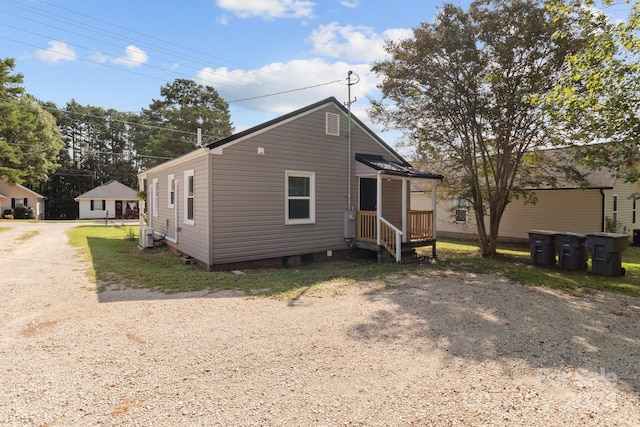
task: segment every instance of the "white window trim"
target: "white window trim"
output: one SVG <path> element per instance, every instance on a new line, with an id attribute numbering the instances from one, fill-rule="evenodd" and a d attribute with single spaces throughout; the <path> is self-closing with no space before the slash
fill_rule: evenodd
<path id="1" fill-rule="evenodd" d="M 615 222 L 619 221 L 618 220 L 618 216 L 619 208 L 618 203 L 619 205 L 619 199 L 617 194 L 613 194 L 612 197 L 612 220 Z"/>
<path id="2" fill-rule="evenodd" d="M 167 203 L 168 208 L 175 208 L 175 176 L 174 174 L 170 174 L 169 176 L 168 174 L 168 180 L 167 189 L 168 191 L 167 198 L 168 196 Z M 172 193 L 174 196 L 174 201 L 172 204 Z"/>
<path id="3" fill-rule="evenodd" d="M 158 201 L 158 178 L 154 178 L 152 181 L 152 213 L 153 217 L 158 217 L 159 214 L 158 209 L 159 204 Z"/>
<path id="4" fill-rule="evenodd" d="M 315 172 L 298 171 L 286 170 L 285 173 L 285 225 L 315 224 L 316 220 L 315 203 Z M 290 198 L 289 193 L 289 176 L 294 177 L 303 177 L 310 178 L 310 194 L 308 198 L 310 202 L 309 211 L 310 218 L 300 219 L 289 219 L 289 202 Z M 291 199 L 307 199 L 307 197 L 291 197 Z"/>
<path id="5" fill-rule="evenodd" d="M 184 171 L 184 208 L 183 212 L 184 217 L 183 222 L 188 225 L 195 225 L 195 178 L 194 181 L 194 195 L 190 198 L 193 198 L 194 212 L 193 210 L 194 219 L 188 219 L 187 214 L 188 216 L 188 201 L 190 197 L 189 195 L 189 177 L 194 177 L 194 171 L 195 170 L 192 169 Z"/>

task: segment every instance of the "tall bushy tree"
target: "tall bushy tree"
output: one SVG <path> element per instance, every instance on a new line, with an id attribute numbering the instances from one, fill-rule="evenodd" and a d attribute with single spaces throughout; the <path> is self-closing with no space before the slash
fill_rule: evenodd
<path id="1" fill-rule="evenodd" d="M 23 78 L 22 74 L 12 74 L 15 64 L 13 59 L 0 60 L 0 175 L 12 183 L 23 183 L 34 185 L 47 180 L 49 174 L 53 172 L 58 166 L 56 160 L 59 151 L 64 145 L 53 116 L 42 108 L 35 98 L 25 94 L 22 86 Z"/>
<path id="2" fill-rule="evenodd" d="M 596 2 L 589 0 L 574 0 L 564 1 L 554 0 L 548 5 L 554 13 L 567 19 L 575 20 L 576 24 L 562 33 L 559 37 L 579 37 L 585 40 L 581 49 L 569 56 L 562 74 L 555 89 L 545 100 L 554 125 L 554 134 L 574 148 L 568 152 L 574 155 L 574 159 L 593 169 L 604 167 L 610 168 L 621 178 L 629 182 L 640 180 L 640 66 L 640 5 L 639 1 L 627 2 L 628 16 L 624 19 L 613 19 L 605 13 L 607 6 L 615 5 L 615 10 L 625 9 L 624 5 L 608 0 L 599 3 L 603 10 L 596 8 Z"/>
<path id="3" fill-rule="evenodd" d="M 150 157 L 145 166 L 152 166 L 161 162 L 168 158 L 173 158 L 189 152 L 197 147 L 197 129 L 201 128 L 203 145 L 228 136 L 233 132 L 228 105 L 213 87 L 199 85 L 195 81 L 186 79 L 177 79 L 173 82 L 168 84 L 161 88 L 161 99 L 153 100 L 148 109 L 143 110 L 140 123 L 146 126 L 138 137 L 142 137 L 146 155 L 158 157 L 158 159 Z"/>
<path id="4" fill-rule="evenodd" d="M 451 4 L 444 5 L 432 23 L 424 23 L 414 30 L 413 38 L 386 45 L 390 59 L 375 63 L 372 70 L 383 77 L 380 87 L 383 98 L 372 103 L 371 117 L 389 126 L 405 130 L 406 144 L 415 149 L 416 156 L 431 167 L 443 167 L 450 195 L 468 199 L 474 211 L 478 230 L 478 244 L 484 256 L 495 256 L 500 222 L 506 207 L 514 197 L 527 195 L 522 189 L 537 186 L 546 181 L 553 182 L 553 175 L 546 174 L 540 165 L 547 157 L 535 154 L 535 150 L 549 145 L 548 128 L 540 103 L 541 98 L 552 90 L 567 56 L 580 42 L 569 37 L 557 38 L 559 32 L 565 33 L 569 22 L 551 15 L 540 0 L 480 0 L 472 3 L 468 11 Z"/>

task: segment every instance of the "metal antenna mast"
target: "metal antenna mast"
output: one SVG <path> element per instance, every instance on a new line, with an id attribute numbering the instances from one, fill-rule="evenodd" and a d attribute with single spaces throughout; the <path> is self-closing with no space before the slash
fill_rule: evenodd
<path id="1" fill-rule="evenodd" d="M 348 111 L 348 210 L 353 211 L 352 201 L 351 168 L 352 163 L 351 146 L 351 104 L 358 100 L 355 97 L 353 101 L 351 99 L 351 86 L 359 82 L 359 77 L 356 73 L 357 80 L 353 83 L 352 82 L 351 77 L 354 73 L 350 70 L 347 77 L 348 95 L 348 100 L 346 104 Z"/>

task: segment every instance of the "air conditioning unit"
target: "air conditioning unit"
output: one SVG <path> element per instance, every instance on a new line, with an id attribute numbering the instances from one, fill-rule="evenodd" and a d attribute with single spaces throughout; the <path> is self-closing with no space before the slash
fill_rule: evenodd
<path id="1" fill-rule="evenodd" d="M 152 248 L 154 245 L 154 231 L 152 227 L 141 227 L 139 235 L 139 246 L 142 248 Z"/>

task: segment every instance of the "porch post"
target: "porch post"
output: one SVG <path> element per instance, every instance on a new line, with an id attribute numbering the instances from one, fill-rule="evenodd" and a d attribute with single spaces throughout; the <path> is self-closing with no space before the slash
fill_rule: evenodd
<path id="1" fill-rule="evenodd" d="M 408 241 L 407 236 L 407 216 L 408 212 L 407 205 L 407 183 L 408 179 L 403 177 L 402 180 L 402 234 L 402 242 L 406 243 Z"/>
<path id="2" fill-rule="evenodd" d="M 432 237 L 435 241 L 436 237 L 436 227 L 437 221 L 436 217 L 437 203 L 437 182 L 436 180 L 432 180 L 432 233 Z"/>
<path id="3" fill-rule="evenodd" d="M 376 211 L 376 233 L 377 245 L 381 245 L 381 229 L 382 207 L 382 182 L 383 184 L 382 177 L 380 171 L 377 174 L 377 188 Z"/>

